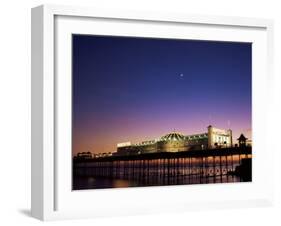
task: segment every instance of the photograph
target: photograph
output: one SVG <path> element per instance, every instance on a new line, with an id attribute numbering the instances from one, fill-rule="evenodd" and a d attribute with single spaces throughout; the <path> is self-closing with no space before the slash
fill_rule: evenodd
<path id="1" fill-rule="evenodd" d="M 252 42 L 237 42 L 167 38 L 72 34 L 72 190 L 184 185 L 252 182 Z"/>

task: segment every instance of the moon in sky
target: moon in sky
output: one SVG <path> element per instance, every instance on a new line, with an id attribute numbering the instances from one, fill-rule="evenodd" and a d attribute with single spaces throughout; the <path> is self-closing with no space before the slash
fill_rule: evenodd
<path id="1" fill-rule="evenodd" d="M 180 78 L 183 78 L 184 76 L 185 75 L 181 73 L 180 76 Z"/>

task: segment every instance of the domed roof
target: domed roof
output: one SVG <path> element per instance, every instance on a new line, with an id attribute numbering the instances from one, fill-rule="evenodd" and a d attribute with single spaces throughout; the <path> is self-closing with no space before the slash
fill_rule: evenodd
<path id="1" fill-rule="evenodd" d="M 185 136 L 180 133 L 174 131 L 174 132 L 167 134 L 161 137 L 161 140 L 164 141 L 181 141 L 185 139 Z"/>

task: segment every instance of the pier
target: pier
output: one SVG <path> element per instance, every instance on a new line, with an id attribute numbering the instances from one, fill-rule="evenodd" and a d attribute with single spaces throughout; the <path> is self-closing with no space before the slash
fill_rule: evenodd
<path id="1" fill-rule="evenodd" d="M 252 147 L 244 147 L 238 147 L 220 148 L 204 150 L 177 152 L 159 152 L 135 155 L 113 156 L 103 157 L 88 159 L 75 159 L 73 162 L 73 175 L 76 176 L 127 180 L 142 186 L 162 185 L 185 184 L 212 183 L 233 182 L 235 176 L 235 180 L 243 181 L 241 178 L 252 178 L 250 177 L 237 176 L 236 168 L 240 166 L 243 159 L 247 159 L 251 161 L 252 155 Z M 251 171 L 246 173 L 251 175 Z"/>

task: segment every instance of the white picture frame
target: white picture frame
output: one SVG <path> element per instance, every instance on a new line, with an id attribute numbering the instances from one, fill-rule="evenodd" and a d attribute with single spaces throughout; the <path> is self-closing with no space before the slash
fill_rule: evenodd
<path id="1" fill-rule="evenodd" d="M 266 205 L 273 204 L 273 178 L 267 176 L 272 169 L 273 157 L 273 151 L 266 137 L 268 129 L 266 122 L 267 116 L 271 108 L 273 75 L 272 71 L 273 55 L 273 24 L 272 20 L 248 18 L 192 15 L 164 13 L 106 10 L 77 7 L 49 5 L 44 5 L 32 9 L 32 187 L 32 194 L 31 209 L 32 216 L 42 220 L 49 220 L 137 214 L 193 210 L 198 209 L 244 207 Z M 69 108 L 71 99 L 69 95 L 71 79 L 68 75 L 71 71 L 69 64 L 71 58 L 67 38 L 72 32 L 98 34 L 113 34 L 137 36 L 162 37 L 166 35 L 172 35 L 178 38 L 231 41 L 251 41 L 257 44 L 253 51 L 253 138 L 256 142 L 253 147 L 253 154 L 256 159 L 253 165 L 254 180 L 250 183 L 236 184 L 223 184 L 192 186 L 186 185 L 166 187 L 140 188 L 96 190 L 73 192 L 69 186 L 69 178 L 71 174 L 71 162 L 68 158 L 69 144 L 63 144 L 62 137 L 69 143 L 69 136 L 72 125 L 62 121 L 60 115 L 70 115 Z M 184 28 L 189 26 L 190 36 L 181 33 L 177 26 Z M 99 30 L 104 20 L 109 24 L 105 26 L 108 30 Z M 157 35 L 154 29 L 145 29 L 146 26 L 159 27 Z M 128 26 L 140 28 L 128 30 Z M 57 109 L 67 109 L 68 113 Z M 166 30 L 174 30 L 174 34 Z"/>

